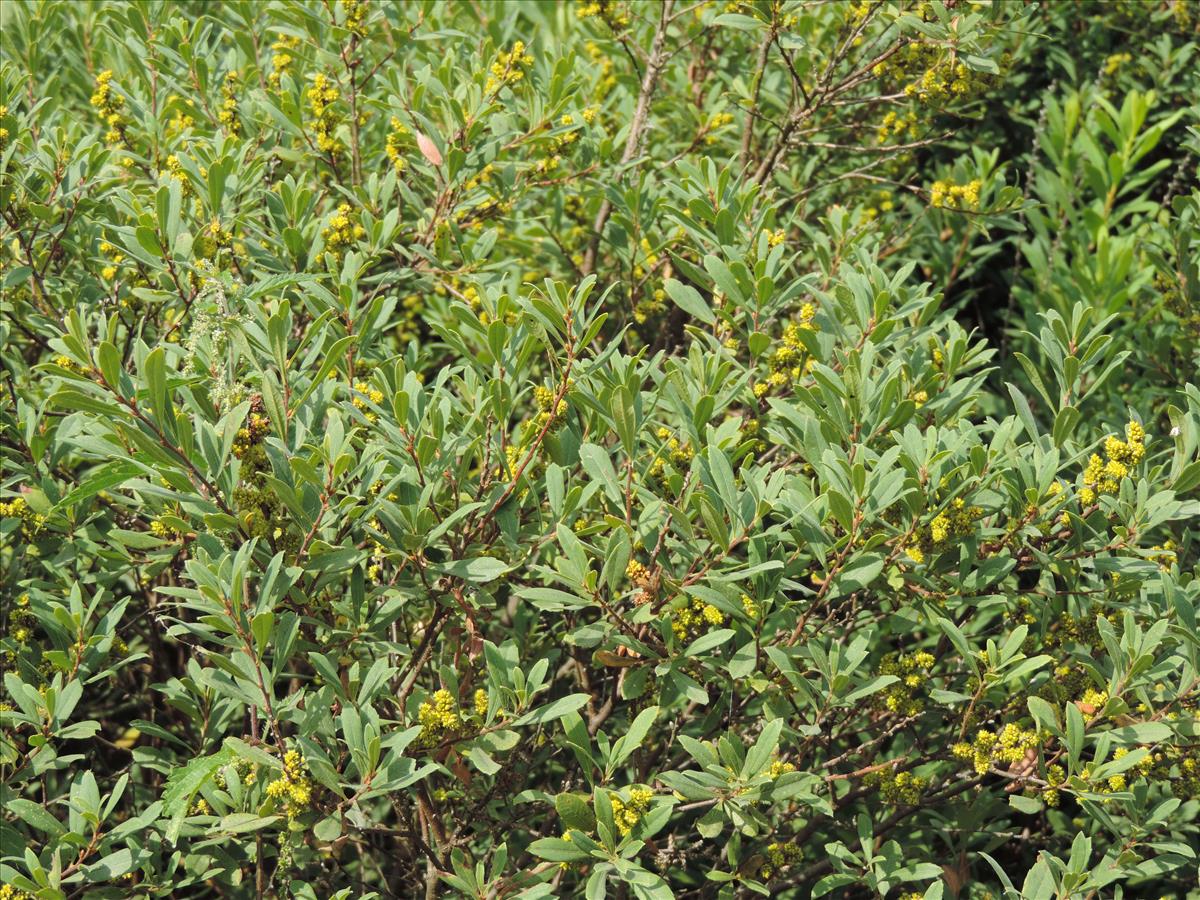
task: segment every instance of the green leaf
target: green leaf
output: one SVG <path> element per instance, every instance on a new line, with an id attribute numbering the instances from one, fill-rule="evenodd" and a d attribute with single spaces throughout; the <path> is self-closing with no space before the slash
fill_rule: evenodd
<path id="1" fill-rule="evenodd" d="M 72 508 L 89 498 L 141 475 L 145 474 L 141 467 L 131 462 L 114 462 L 96 470 L 65 496 L 51 509 L 53 513 Z"/>
<path id="2" fill-rule="evenodd" d="M 1143 722 L 1110 730 L 1108 734 L 1112 739 L 1122 744 L 1151 744 L 1169 740 L 1174 735 L 1172 730 L 1165 722 Z"/>
<path id="3" fill-rule="evenodd" d="M 482 748 L 477 745 L 469 747 L 466 754 L 468 758 L 478 771 L 486 775 L 493 775 L 501 770 L 500 764 Z"/>
<path id="4" fill-rule="evenodd" d="M 590 698 L 590 694 L 582 693 L 574 693 L 525 714 L 509 724 L 514 728 L 533 724 L 543 724 L 563 717 L 582 708 Z"/>
<path id="5" fill-rule="evenodd" d="M 589 855 L 578 847 L 574 841 L 567 841 L 560 838 L 543 838 L 529 844 L 529 852 L 542 859 L 554 862 L 575 862 L 588 859 Z"/>
<path id="6" fill-rule="evenodd" d="M 15 798 L 10 800 L 5 804 L 6 808 L 20 819 L 38 830 L 51 835 L 60 836 L 67 832 L 67 828 L 39 804 L 24 798 Z"/>
<path id="7" fill-rule="evenodd" d="M 245 812 L 237 812 L 222 817 L 219 828 L 223 831 L 234 834 L 258 831 L 271 826 L 280 820 L 281 816 L 260 816 L 255 813 Z"/>
<path id="8" fill-rule="evenodd" d="M 479 557 L 477 558 L 456 560 L 442 567 L 444 574 L 460 578 L 477 583 L 484 583 L 492 581 L 512 568 L 503 561 L 490 557 Z"/>
<path id="9" fill-rule="evenodd" d="M 153 258 L 161 258 L 163 255 L 163 249 L 154 230 L 146 226 L 137 226 L 135 230 L 135 236 L 140 246 Z"/>
<path id="10" fill-rule="evenodd" d="M 739 284 L 727 265 L 717 257 L 711 254 L 704 257 L 704 267 L 728 302 L 740 304 L 745 301 Z"/>
<path id="11" fill-rule="evenodd" d="M 665 286 L 667 294 L 678 307 L 691 316 L 709 325 L 714 324 L 718 317 L 695 289 L 672 278 L 668 278 Z"/>
<path id="12" fill-rule="evenodd" d="M 184 766 L 175 768 L 170 772 L 162 796 L 163 814 L 171 820 L 164 835 L 172 845 L 176 842 L 183 821 L 195 795 L 206 782 L 222 767 L 234 761 L 237 755 L 232 747 L 226 746 L 214 754 L 194 759 Z"/>
<path id="13" fill-rule="evenodd" d="M 555 807 L 564 826 L 564 830 L 572 829 L 588 833 L 594 831 L 596 820 L 587 796 L 575 793 L 563 793 L 555 796 Z"/>
<path id="14" fill-rule="evenodd" d="M 157 347 L 145 357 L 143 368 L 150 394 L 153 411 L 158 422 L 172 434 L 174 429 L 174 419 L 168 399 L 165 366 L 165 355 L 162 347 Z"/>
<path id="15" fill-rule="evenodd" d="M 353 334 L 337 339 L 325 355 L 320 367 L 308 386 L 301 394 L 292 407 L 293 411 L 300 408 L 316 389 L 324 383 L 337 364 L 340 363 L 348 347 L 355 342 L 356 338 Z"/>

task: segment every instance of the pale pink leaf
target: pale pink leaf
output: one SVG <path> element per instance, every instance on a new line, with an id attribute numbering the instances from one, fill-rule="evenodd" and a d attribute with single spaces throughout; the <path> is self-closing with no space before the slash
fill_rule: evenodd
<path id="1" fill-rule="evenodd" d="M 423 156 L 434 166 L 440 166 L 444 161 L 435 143 L 428 137 L 418 132 L 416 136 L 417 145 Z"/>

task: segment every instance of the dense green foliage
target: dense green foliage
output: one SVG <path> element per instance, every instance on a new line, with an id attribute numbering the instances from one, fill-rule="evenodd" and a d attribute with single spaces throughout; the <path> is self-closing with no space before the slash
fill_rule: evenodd
<path id="1" fill-rule="evenodd" d="M 0 4 L 0 244 L 3 479 L 0 599 L 0 898 L 201 897 L 552 897 L 1197 898 L 1200 833 L 1200 189 L 1200 10 L 1191 2 L 816 2 L 808 0 L 518 2 L 9 2 Z"/>

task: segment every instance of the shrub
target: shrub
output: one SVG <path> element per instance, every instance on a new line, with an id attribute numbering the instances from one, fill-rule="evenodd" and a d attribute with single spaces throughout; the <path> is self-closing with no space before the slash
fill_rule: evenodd
<path id="1" fill-rule="evenodd" d="M 1196 11 L 1188 2 L 1019 4 L 832 2 L 331 3 L 45 3 L 5 3 L 0 108 L 4 392 L 0 897 L 969 897 L 1197 896 L 1200 442 Z"/>

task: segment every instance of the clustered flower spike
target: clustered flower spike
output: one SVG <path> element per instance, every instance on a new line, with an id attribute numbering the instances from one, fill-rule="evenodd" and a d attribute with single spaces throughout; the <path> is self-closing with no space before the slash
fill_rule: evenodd
<path id="1" fill-rule="evenodd" d="M 670 430 L 660 427 L 656 433 L 659 440 L 665 443 L 665 449 L 657 455 L 651 464 L 647 473 L 650 478 L 662 478 L 666 471 L 666 467 L 668 463 L 677 471 L 686 470 L 689 466 L 694 457 L 694 450 L 689 443 L 682 443 Z"/>
<path id="2" fill-rule="evenodd" d="M 959 185 L 952 182 L 941 180 L 934 182 L 930 191 L 930 206 L 955 210 L 975 210 L 979 208 L 982 183 L 978 178 L 967 183 Z"/>
<path id="3" fill-rule="evenodd" d="M 0 517 L 19 519 L 21 523 L 20 528 L 22 535 L 27 539 L 33 539 L 42 531 L 46 522 L 45 516 L 37 512 L 30 507 L 24 497 L 18 496 L 8 501 L 0 501 Z"/>
<path id="4" fill-rule="evenodd" d="M 726 620 L 725 614 L 715 606 L 695 597 L 675 611 L 670 616 L 670 626 L 676 638 L 682 642 L 690 642 L 713 628 L 722 626 Z"/>
<path id="5" fill-rule="evenodd" d="M 622 836 L 628 835 L 641 820 L 647 810 L 653 798 L 653 792 L 647 788 L 632 788 L 629 792 L 629 797 L 626 801 L 616 794 L 610 795 L 610 801 L 612 806 L 614 823 Z"/>
<path id="6" fill-rule="evenodd" d="M 95 107 L 99 116 L 109 128 L 104 139 L 111 144 L 124 143 L 126 123 L 121 113 L 125 103 L 124 96 L 112 90 L 112 70 L 105 70 L 96 75 L 95 88 L 90 100 L 91 105 Z"/>
<path id="7" fill-rule="evenodd" d="M 312 798 L 312 783 L 307 774 L 305 760 L 298 751 L 290 750 L 284 755 L 282 775 L 267 785 L 266 795 L 283 809 L 288 819 L 293 819 L 309 810 Z"/>
<path id="8" fill-rule="evenodd" d="M 357 381 L 353 384 L 352 405 L 362 413 L 369 423 L 375 423 L 379 416 L 370 409 L 370 405 L 380 405 L 384 398 L 383 392 L 364 381 Z"/>
<path id="9" fill-rule="evenodd" d="M 798 384 L 802 377 L 811 371 L 814 362 L 801 339 L 801 332 L 817 330 L 813 322 L 817 307 L 809 301 L 801 305 L 799 321 L 790 322 L 785 326 L 779 341 L 767 359 L 769 373 L 766 379 L 754 385 L 754 394 L 760 398 L 773 390 L 781 390 Z"/>
<path id="10" fill-rule="evenodd" d="M 343 26 L 358 38 L 366 37 L 366 27 L 365 22 L 368 10 L 367 0 L 340 0 L 340 5 L 345 15 Z"/>
<path id="11" fill-rule="evenodd" d="M 33 628 L 35 616 L 30 607 L 30 598 L 28 593 L 21 593 L 7 610 L 7 637 L 11 638 L 17 645 L 26 645 L 34 635 Z M 10 666 L 15 662 L 16 656 L 14 650 L 6 650 L 2 656 Z"/>
<path id="12" fill-rule="evenodd" d="M 1145 457 L 1145 431 L 1137 421 L 1130 421 L 1126 427 L 1124 441 L 1111 434 L 1104 443 L 1105 460 L 1093 453 L 1083 473 L 1084 486 L 1079 493 L 1080 503 L 1088 507 L 1095 502 L 1098 494 L 1115 494 L 1119 489 L 1121 481 L 1129 475 L 1131 469 Z"/>
<path id="13" fill-rule="evenodd" d="M 480 718 L 485 717 L 488 706 L 488 696 L 486 690 L 480 689 L 475 691 L 469 708 L 460 708 L 452 692 L 444 688 L 438 690 L 419 705 L 417 719 L 422 729 L 414 744 L 419 747 L 432 747 L 447 740 L 453 740 L 462 734 L 466 726 L 466 719 L 473 713 Z"/>
<path id="14" fill-rule="evenodd" d="M 393 116 L 390 120 L 390 130 L 387 136 L 385 150 L 387 156 L 396 172 L 402 172 L 406 167 L 407 163 L 404 155 L 404 145 L 405 139 L 408 134 L 408 130 L 399 118 Z"/>
<path id="15" fill-rule="evenodd" d="M 915 774 L 910 771 L 895 771 L 895 767 L 890 766 L 868 773 L 863 778 L 864 785 L 878 788 L 883 801 L 891 805 L 918 805 L 923 791 L 928 787 L 929 779 Z"/>
<path id="16" fill-rule="evenodd" d="M 363 238 L 366 233 L 359 220 L 359 213 L 348 203 L 341 203 L 327 226 L 321 231 L 327 249 L 340 259 L 344 251 Z"/>
<path id="17" fill-rule="evenodd" d="M 961 742 L 952 746 L 952 752 L 955 757 L 972 763 L 973 770 L 979 774 L 986 774 L 992 766 L 1009 765 L 1021 762 L 1030 754 L 1039 750 L 1044 739 L 1036 730 L 1023 729 L 1013 723 L 1006 723 L 999 733 L 984 729 L 978 730 L 972 743 Z"/>
<path id="18" fill-rule="evenodd" d="M 300 45 L 300 37 L 284 35 L 272 43 L 271 71 L 268 77 L 268 85 L 276 92 L 280 91 L 282 76 L 289 71 L 294 59 L 292 54 Z"/>
<path id="19" fill-rule="evenodd" d="M 515 41 L 510 51 L 500 51 L 490 69 L 490 74 L 485 86 L 485 94 L 491 94 L 506 86 L 515 84 L 524 78 L 527 70 L 531 67 L 534 61 L 532 57 L 525 52 L 525 44 L 521 41 Z"/>
<path id="20" fill-rule="evenodd" d="M 221 91 L 223 99 L 218 115 L 218 119 L 227 132 L 233 136 L 241 136 L 241 123 L 238 113 L 238 105 L 237 92 L 239 75 L 237 71 L 230 71 L 226 75 L 222 83 Z"/>
<path id="21" fill-rule="evenodd" d="M 340 150 L 340 144 L 335 135 L 339 119 L 334 105 L 338 100 L 340 95 L 336 84 L 323 73 L 318 73 L 314 77 L 312 86 L 306 91 L 313 122 L 317 148 L 324 152 L 332 153 Z"/>
<path id="22" fill-rule="evenodd" d="M 803 855 L 803 851 L 799 845 L 791 841 L 783 842 L 775 841 L 768 844 L 765 853 L 767 861 L 759 870 L 759 874 L 762 880 L 768 880 L 774 877 L 781 870 L 799 861 Z"/>
<path id="23" fill-rule="evenodd" d="M 610 28 L 617 30 L 627 27 L 631 21 L 630 15 L 625 5 L 617 0 L 590 0 L 580 4 L 576 8 L 576 16 L 581 19 L 597 17 L 603 20 Z"/>
<path id="24" fill-rule="evenodd" d="M 924 686 L 928 683 L 929 675 L 935 664 L 935 657 L 925 650 L 910 654 L 890 655 L 880 663 L 879 675 L 898 677 L 898 679 L 876 695 L 876 702 L 881 708 L 907 716 L 918 715 L 924 708 Z"/>

